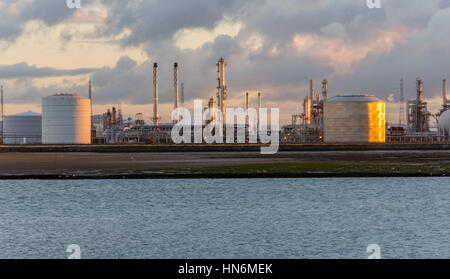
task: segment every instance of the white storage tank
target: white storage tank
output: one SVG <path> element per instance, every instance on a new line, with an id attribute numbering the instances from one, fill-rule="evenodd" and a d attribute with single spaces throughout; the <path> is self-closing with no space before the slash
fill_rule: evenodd
<path id="1" fill-rule="evenodd" d="M 441 135 L 450 136 L 450 110 L 447 110 L 440 115 L 438 125 L 439 131 Z"/>
<path id="2" fill-rule="evenodd" d="M 4 126 L 3 128 L 4 144 L 10 145 L 25 144 L 41 144 L 41 135 L 42 119 L 41 114 L 29 111 L 31 112 L 27 112 L 6 116 L 4 118 Z"/>
<path id="3" fill-rule="evenodd" d="M 91 144 L 91 102 L 89 98 L 82 97 L 75 94 L 57 94 L 43 99 L 42 106 L 42 144 Z"/>
<path id="4" fill-rule="evenodd" d="M 348 95 L 346 96 L 338 96 L 331 98 L 324 103 L 324 142 L 329 143 L 385 143 L 385 102 L 376 98 L 372 95 Z"/>

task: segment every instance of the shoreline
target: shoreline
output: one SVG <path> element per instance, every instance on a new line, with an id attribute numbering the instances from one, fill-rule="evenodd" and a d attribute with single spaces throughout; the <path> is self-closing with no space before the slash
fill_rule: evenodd
<path id="1" fill-rule="evenodd" d="M 449 175 L 443 174 L 416 174 L 408 173 L 386 174 L 365 173 L 355 174 L 349 173 L 347 174 L 302 174 L 296 175 L 274 174 L 252 175 L 196 175 L 198 174 L 173 176 L 169 175 L 111 175 L 99 176 L 91 175 L 71 176 L 49 175 L 22 175 L 0 176 L 0 180 L 156 180 L 171 179 L 175 180 L 188 179 L 266 179 L 296 179 L 319 178 L 397 178 L 420 177 L 449 177 Z"/>
<path id="2" fill-rule="evenodd" d="M 157 145 L 131 144 L 115 145 L 110 145 L 0 145 L 0 153 L 9 153 L 13 152 L 28 153 L 45 153 L 49 152 L 68 153 L 80 152 L 111 153 L 126 153 L 135 152 L 154 153 L 205 152 L 259 152 L 262 146 L 270 146 L 263 144 L 185 144 Z M 386 143 L 362 144 L 358 143 L 346 144 L 280 144 L 278 152 L 286 152 L 327 151 L 397 151 L 401 150 L 406 151 L 421 150 L 425 151 L 434 150 L 450 150 L 450 143 Z"/>
<path id="3" fill-rule="evenodd" d="M 232 179 L 247 178 L 320 178 L 343 177 L 423 177 L 450 176 L 450 149 L 440 150 L 376 150 L 354 151 L 284 151 L 271 155 L 262 155 L 258 152 L 152 152 L 0 152 L 0 179 L 6 180 L 31 179 L 171 179 L 221 179 L 228 178 Z"/>

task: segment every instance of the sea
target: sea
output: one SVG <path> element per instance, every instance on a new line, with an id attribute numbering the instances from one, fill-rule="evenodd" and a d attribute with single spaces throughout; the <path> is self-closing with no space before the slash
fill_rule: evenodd
<path id="1" fill-rule="evenodd" d="M 215 179 L 85 180 L 0 180 L 0 258 L 64 259 L 73 256 L 90 259 L 222 259 L 226 258 L 251 259 L 318 259 L 364 259 L 375 255 L 382 258 L 450 258 L 450 180 L 446 178 L 423 177 L 419 178 L 325 178 L 303 179 Z"/>

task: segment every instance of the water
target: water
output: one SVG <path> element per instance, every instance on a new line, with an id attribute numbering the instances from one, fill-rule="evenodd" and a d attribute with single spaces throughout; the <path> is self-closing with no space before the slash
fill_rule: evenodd
<path id="1" fill-rule="evenodd" d="M 338 178 L 334 179 L 269 179 L 213 180 L 144 180 L 0 181 L 0 258 L 66 258 L 69 254 L 65 250 L 70 243 L 80 245 L 83 258 L 367 258 L 366 246 L 373 243 L 380 245 L 382 258 L 450 258 L 450 184 L 448 178 Z"/>

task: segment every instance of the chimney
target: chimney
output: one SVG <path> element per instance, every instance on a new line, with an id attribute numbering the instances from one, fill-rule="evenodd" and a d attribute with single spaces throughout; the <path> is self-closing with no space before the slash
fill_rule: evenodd
<path id="1" fill-rule="evenodd" d="M 174 109 L 180 108 L 179 107 L 179 74 L 178 63 L 174 63 Z"/>
<path id="2" fill-rule="evenodd" d="M 91 126 L 93 126 L 93 112 L 92 105 L 93 107 L 92 100 L 92 83 L 90 79 L 89 81 L 89 97 L 90 101 L 91 105 L 90 103 L 91 115 Z"/>
<path id="3" fill-rule="evenodd" d="M 310 99 L 313 100 L 314 98 L 314 80 L 310 80 Z"/>
<path id="4" fill-rule="evenodd" d="M 217 69 L 218 75 L 218 88 L 217 86 L 218 92 L 217 96 L 218 98 L 218 105 L 219 109 L 222 111 L 223 119 L 223 123 L 226 123 L 226 109 L 227 91 L 226 80 L 225 78 L 226 64 L 225 60 L 222 56 L 217 63 L 218 71 Z"/>
<path id="5" fill-rule="evenodd" d="M 179 74 L 178 63 L 174 63 L 174 108 L 175 110 L 179 108 Z M 178 123 L 180 121 L 175 120 L 174 123 Z"/>
<path id="6" fill-rule="evenodd" d="M 250 93 L 246 92 L 246 111 L 247 115 L 246 116 L 246 120 L 245 124 L 248 125 L 249 123 L 248 108 L 249 110 L 249 94 Z"/>
<path id="7" fill-rule="evenodd" d="M 328 83 L 327 79 L 324 79 L 322 83 L 322 89 L 323 87 L 322 93 L 324 101 L 327 101 L 328 99 Z"/>
<path id="8" fill-rule="evenodd" d="M 418 78 L 416 80 L 416 85 L 417 95 L 416 100 L 417 104 L 421 103 L 423 100 L 423 83 L 422 79 Z"/>
<path id="9" fill-rule="evenodd" d="M 249 94 L 250 93 L 246 92 L 246 110 L 250 109 L 249 108 Z"/>
<path id="10" fill-rule="evenodd" d="M 445 79 L 443 79 L 443 86 L 442 90 L 443 98 L 443 103 L 444 109 L 447 105 L 447 80 Z"/>
<path id="11" fill-rule="evenodd" d="M 261 106 L 262 106 L 261 94 L 262 93 L 258 92 L 258 108 L 257 115 L 258 113 L 257 118 L 257 126 L 259 132 L 261 130 L 260 115 Z"/>
<path id="12" fill-rule="evenodd" d="M 159 112 L 158 93 L 158 64 L 156 63 L 154 63 L 153 71 L 153 75 L 154 95 L 154 102 L 153 121 L 155 126 L 159 126 L 159 119 L 160 121 Z"/>

